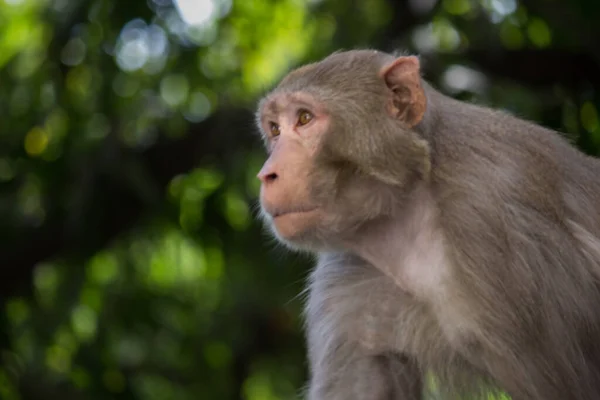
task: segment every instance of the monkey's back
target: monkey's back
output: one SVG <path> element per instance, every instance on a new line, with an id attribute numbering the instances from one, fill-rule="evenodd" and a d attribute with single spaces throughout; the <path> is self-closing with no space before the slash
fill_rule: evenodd
<path id="1" fill-rule="evenodd" d="M 446 100 L 441 111 L 446 117 L 432 139 L 433 162 L 438 165 L 438 181 L 442 189 L 444 181 L 452 184 L 462 180 L 462 186 L 475 202 L 479 196 L 483 201 L 517 202 L 532 208 L 553 219 L 572 219 L 585 226 L 596 236 L 600 238 L 600 160 L 586 155 L 573 146 L 559 133 L 503 112 L 450 99 L 436 92 Z"/>
<path id="2" fill-rule="evenodd" d="M 496 367 L 501 369 L 504 359 L 507 364 L 543 357 L 547 375 L 562 377 L 549 385 L 545 398 L 554 398 L 566 394 L 581 394 L 575 398 L 587 399 L 585 393 L 597 393 L 600 389 L 600 318 L 597 310 L 600 305 L 600 196 L 600 162 L 579 152 L 557 133 L 504 113 L 452 100 L 437 93 L 432 96 L 438 118 L 435 132 L 431 138 L 433 170 L 432 182 L 439 204 L 440 220 L 453 260 L 458 291 L 470 298 L 468 307 L 480 330 L 472 333 L 474 340 L 498 351 Z M 544 380 L 544 371 L 537 370 L 538 376 L 530 376 L 525 380 L 538 389 Z M 564 335 L 566 325 L 578 333 L 574 336 Z M 522 371 L 494 371 L 494 373 L 517 374 Z M 515 392 L 527 392 L 527 388 L 514 388 Z M 492 336 L 496 343 L 486 342 Z"/>

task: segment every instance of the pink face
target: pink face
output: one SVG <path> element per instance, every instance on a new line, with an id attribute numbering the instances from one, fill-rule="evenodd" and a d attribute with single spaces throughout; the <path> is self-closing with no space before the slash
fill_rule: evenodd
<path id="1" fill-rule="evenodd" d="M 317 228 L 323 213 L 310 197 L 309 182 L 310 172 L 322 137 L 327 131 L 329 120 L 322 107 L 307 93 L 276 93 L 266 98 L 261 104 L 258 117 L 261 130 L 266 140 L 269 156 L 257 176 L 261 181 L 260 199 L 262 208 L 277 234 L 280 238 L 290 241 Z"/>

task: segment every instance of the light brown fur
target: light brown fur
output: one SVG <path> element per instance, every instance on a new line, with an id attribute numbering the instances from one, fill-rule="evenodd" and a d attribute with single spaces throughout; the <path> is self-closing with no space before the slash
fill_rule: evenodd
<path id="1" fill-rule="evenodd" d="M 503 389 L 516 400 L 600 399 L 600 162 L 577 151 L 555 132 L 497 111 L 453 100 L 439 93 L 419 77 L 419 61 L 413 57 L 396 57 L 376 51 L 364 50 L 339 53 L 290 73 L 261 103 L 257 117 L 271 156 L 259 174 L 264 218 L 280 240 L 295 249 L 312 251 L 320 256 L 310 280 L 306 313 L 311 378 L 307 394 L 309 400 L 420 400 L 427 371 L 433 373 L 444 398 L 483 398 L 486 390 Z M 303 108 L 315 117 L 305 126 L 295 125 L 294 117 Z M 273 138 L 267 134 L 270 122 L 281 124 L 281 134 Z M 276 216 L 286 211 L 311 211 Z"/>

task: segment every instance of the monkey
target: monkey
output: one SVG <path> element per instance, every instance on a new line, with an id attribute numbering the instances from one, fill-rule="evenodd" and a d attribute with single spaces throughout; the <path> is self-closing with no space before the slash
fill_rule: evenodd
<path id="1" fill-rule="evenodd" d="M 503 111 L 452 99 L 422 78 L 420 59 L 414 55 L 401 55 L 366 49 L 338 52 L 289 72 L 257 105 L 256 119 L 268 156 L 260 171 L 260 216 L 276 240 L 292 251 L 310 253 L 317 258 L 307 283 L 305 325 L 309 374 L 305 396 L 310 400 L 414 400 L 434 397 L 445 399 L 487 399 L 488 393 L 503 393 L 515 400 L 600 400 L 600 161 L 579 150 L 559 133 Z"/>

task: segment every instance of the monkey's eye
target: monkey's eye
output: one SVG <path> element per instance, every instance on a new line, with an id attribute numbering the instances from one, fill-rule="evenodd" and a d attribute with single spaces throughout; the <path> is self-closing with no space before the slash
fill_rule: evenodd
<path id="1" fill-rule="evenodd" d="M 280 135 L 280 126 L 277 124 L 273 122 L 270 122 L 269 125 L 270 132 L 273 137 Z"/>
<path id="2" fill-rule="evenodd" d="M 298 115 L 298 120 L 297 124 L 298 126 L 302 126 L 308 124 L 313 118 L 313 116 L 309 111 L 305 110 L 300 110 L 299 114 Z"/>

